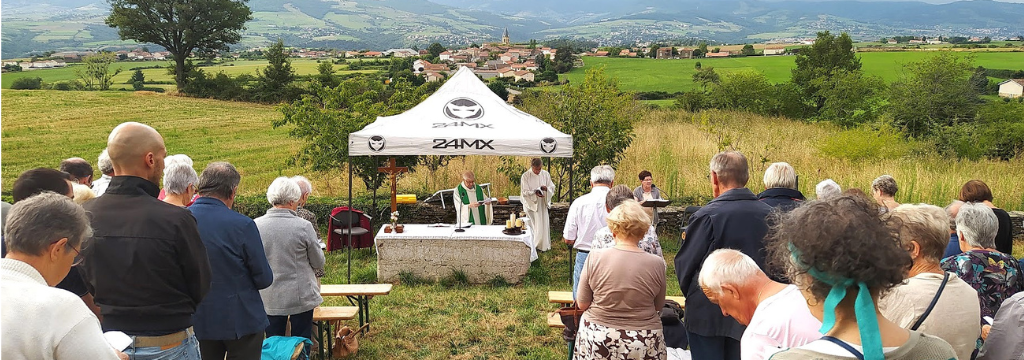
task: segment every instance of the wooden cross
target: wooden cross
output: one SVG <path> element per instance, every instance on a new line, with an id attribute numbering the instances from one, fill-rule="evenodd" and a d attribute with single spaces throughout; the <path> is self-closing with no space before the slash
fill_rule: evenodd
<path id="1" fill-rule="evenodd" d="M 389 162 L 389 166 L 383 167 L 378 167 L 378 171 L 390 175 L 391 181 L 391 207 L 392 213 L 397 212 L 397 175 L 401 173 L 410 171 L 408 167 L 396 167 L 396 160 L 394 157 L 390 157 Z"/>

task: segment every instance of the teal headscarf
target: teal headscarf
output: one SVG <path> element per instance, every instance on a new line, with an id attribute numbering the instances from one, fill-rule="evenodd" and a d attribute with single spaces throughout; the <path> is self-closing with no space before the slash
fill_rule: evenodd
<path id="1" fill-rule="evenodd" d="M 876 314 L 876 308 L 871 297 L 870 290 L 864 282 L 857 282 L 852 279 L 835 276 L 821 271 L 803 263 L 799 258 L 800 252 L 791 242 L 788 247 L 796 264 L 806 270 L 807 274 L 817 280 L 832 286 L 824 304 L 823 320 L 820 332 L 825 335 L 834 327 L 836 320 L 835 309 L 846 296 L 848 288 L 857 286 L 858 290 L 854 305 L 854 311 L 860 334 L 865 360 L 884 360 L 884 356 L 880 332 Z"/>

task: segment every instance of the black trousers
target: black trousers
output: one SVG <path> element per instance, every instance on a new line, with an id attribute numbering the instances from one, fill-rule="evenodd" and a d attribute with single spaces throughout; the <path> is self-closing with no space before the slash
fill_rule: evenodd
<path id="1" fill-rule="evenodd" d="M 290 322 L 291 326 L 291 336 L 312 339 L 312 331 L 313 310 L 288 316 L 273 316 L 267 315 L 270 323 L 266 330 L 266 336 L 284 336 L 287 323 Z"/>
<path id="2" fill-rule="evenodd" d="M 199 340 L 200 349 L 202 360 L 259 360 L 261 356 L 264 337 L 264 333 L 254 333 L 235 340 Z"/>

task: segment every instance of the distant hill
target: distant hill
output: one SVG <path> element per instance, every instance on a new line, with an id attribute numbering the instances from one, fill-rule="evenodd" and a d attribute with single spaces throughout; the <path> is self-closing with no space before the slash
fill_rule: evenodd
<path id="1" fill-rule="evenodd" d="M 405 0 L 250 0 L 249 5 L 255 13 L 240 46 L 259 46 L 280 38 L 289 46 L 327 47 L 345 49 L 384 49 L 394 47 L 425 46 L 431 42 L 459 45 L 498 40 L 503 29 L 507 27 L 514 41 L 563 37 L 581 37 L 607 44 L 621 44 L 679 38 L 700 38 L 732 43 L 808 37 L 821 30 L 846 31 L 856 38 L 873 40 L 882 36 L 903 35 L 959 35 L 1000 37 L 1024 34 L 1024 4 L 989 1 L 961 1 L 944 4 L 904 1 L 789 1 L 722 0 Z M 110 6 L 103 0 L 4 0 L 2 14 L 2 58 L 8 58 L 48 50 L 81 49 L 128 45 L 117 39 L 116 31 L 102 24 Z"/>

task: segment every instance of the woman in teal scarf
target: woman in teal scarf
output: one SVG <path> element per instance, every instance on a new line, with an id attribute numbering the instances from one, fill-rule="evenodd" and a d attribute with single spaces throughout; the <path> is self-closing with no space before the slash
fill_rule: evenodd
<path id="1" fill-rule="evenodd" d="M 939 360 L 956 359 L 956 354 L 948 343 L 936 337 L 904 329 L 883 317 L 875 305 L 881 293 L 902 282 L 913 262 L 906 251 L 900 247 L 897 224 L 880 215 L 877 206 L 865 197 L 847 194 L 832 199 L 806 203 L 781 219 L 767 240 L 771 263 L 785 272 L 800 288 L 812 313 L 822 321 L 822 338 L 800 347 L 777 352 L 771 359 L 782 360 L 796 359 L 923 360 Z"/>

